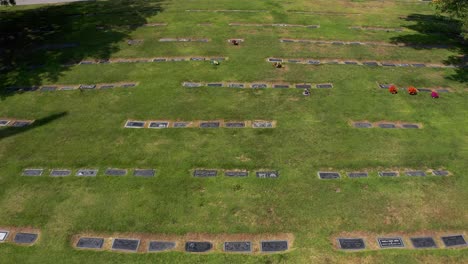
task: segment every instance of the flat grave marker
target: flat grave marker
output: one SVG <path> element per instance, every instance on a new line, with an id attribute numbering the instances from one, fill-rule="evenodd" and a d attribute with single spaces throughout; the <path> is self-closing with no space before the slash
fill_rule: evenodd
<path id="1" fill-rule="evenodd" d="M 394 237 L 390 238 L 377 238 L 378 243 L 380 248 L 404 248 L 405 246 L 403 241 L 401 237 Z"/>
<path id="2" fill-rule="evenodd" d="M 354 127 L 359 128 L 371 128 L 373 127 L 372 123 L 366 122 L 354 122 L 353 125 Z"/>
<path id="3" fill-rule="evenodd" d="M 216 170 L 198 169 L 193 171 L 193 177 L 213 177 L 217 176 L 217 170 Z"/>
<path id="4" fill-rule="evenodd" d="M 57 87 L 55 86 L 44 86 L 40 88 L 41 93 L 42 92 L 55 91 L 57 90 Z"/>
<path id="5" fill-rule="evenodd" d="M 368 172 L 348 172 L 347 175 L 350 178 L 363 178 L 368 177 Z"/>
<path id="6" fill-rule="evenodd" d="M 247 177 L 249 173 L 248 171 L 237 171 L 231 170 L 233 171 L 225 171 L 224 174 L 225 176 L 230 177 Z"/>
<path id="7" fill-rule="evenodd" d="M 139 177 L 154 177 L 156 172 L 154 169 L 135 169 L 133 175 Z"/>
<path id="8" fill-rule="evenodd" d="M 448 176 L 449 174 L 449 172 L 445 170 L 433 170 L 432 173 L 434 176 Z"/>
<path id="9" fill-rule="evenodd" d="M 112 250 L 132 251 L 134 252 L 137 251 L 140 241 L 139 239 L 127 239 L 115 238 L 113 241 L 112 246 Z"/>
<path id="10" fill-rule="evenodd" d="M 185 243 L 185 251 L 188 252 L 192 252 L 197 253 L 206 252 L 212 249 L 213 246 L 211 242 L 203 242 L 189 241 Z"/>
<path id="11" fill-rule="evenodd" d="M 333 85 L 329 83 L 324 83 L 326 84 L 318 84 L 317 83 L 316 88 L 333 88 Z"/>
<path id="12" fill-rule="evenodd" d="M 8 239 L 9 231 L 5 231 L 1 230 L 0 233 L 0 243 L 6 241 L 7 237 Z"/>
<path id="13" fill-rule="evenodd" d="M 38 238 L 38 234 L 34 233 L 23 233 L 21 232 L 16 234 L 14 238 L 14 242 L 18 244 L 30 244 L 34 243 L 37 239 Z"/>
<path id="14" fill-rule="evenodd" d="M 279 240 L 281 241 L 261 241 L 261 251 L 264 252 L 277 252 L 284 251 L 288 250 L 288 241 L 284 240 Z"/>
<path id="15" fill-rule="evenodd" d="M 408 176 L 426 176 L 426 173 L 423 171 L 405 171 L 405 174 Z"/>
<path id="16" fill-rule="evenodd" d="M 66 169 L 52 169 L 50 175 L 50 176 L 55 177 L 59 177 L 70 176 L 72 172 L 70 171 L 72 170 Z"/>
<path id="17" fill-rule="evenodd" d="M 10 122 L 10 120 L 0 120 L 0 126 L 7 126 Z"/>
<path id="18" fill-rule="evenodd" d="M 268 87 L 267 84 L 261 83 L 253 83 L 255 84 L 251 84 L 251 88 L 266 88 Z"/>
<path id="19" fill-rule="evenodd" d="M 383 89 L 387 89 L 391 87 L 393 85 L 389 84 L 379 84 L 379 87 Z"/>
<path id="20" fill-rule="evenodd" d="M 437 248 L 437 246 L 433 238 L 431 237 L 416 237 L 414 238 L 410 238 L 411 241 L 415 249 L 416 248 Z"/>
<path id="21" fill-rule="evenodd" d="M 396 128 L 396 125 L 391 123 L 381 123 L 377 125 L 381 128 L 388 129 Z"/>
<path id="22" fill-rule="evenodd" d="M 279 172 L 277 171 L 257 171 L 256 173 L 256 177 L 259 178 L 278 178 L 279 176 Z"/>
<path id="23" fill-rule="evenodd" d="M 420 128 L 419 125 L 415 124 L 402 124 L 402 128 L 409 129 L 418 129 Z"/>
<path id="24" fill-rule="evenodd" d="M 371 61 L 367 62 L 363 62 L 363 65 L 369 66 L 373 67 L 378 66 L 380 65 L 376 62 Z"/>
<path id="25" fill-rule="evenodd" d="M 113 88 L 116 86 L 112 85 L 102 85 L 98 88 L 103 89 L 108 89 Z"/>
<path id="26" fill-rule="evenodd" d="M 31 125 L 34 122 L 30 121 L 12 121 L 14 122 L 10 125 L 13 127 L 21 128 L 24 127 Z"/>
<path id="27" fill-rule="evenodd" d="M 24 169 L 22 175 L 25 176 L 41 176 L 44 170 L 42 169 Z"/>
<path id="28" fill-rule="evenodd" d="M 120 86 L 124 88 L 129 88 L 134 87 L 138 84 L 136 83 L 125 83 Z"/>
<path id="29" fill-rule="evenodd" d="M 81 169 L 77 171 L 76 176 L 89 177 L 93 177 L 97 175 L 98 171 L 98 169 Z"/>
<path id="30" fill-rule="evenodd" d="M 190 122 L 174 122 L 173 125 L 174 128 L 185 128 L 189 126 L 190 124 Z"/>
<path id="31" fill-rule="evenodd" d="M 175 248 L 176 244 L 175 242 L 165 241 L 150 241 L 148 248 L 148 251 L 151 252 L 158 252 L 170 250 L 174 248 Z"/>
<path id="32" fill-rule="evenodd" d="M 107 170 L 106 168 L 105 175 L 110 176 L 125 176 L 127 174 L 127 170 L 125 169 L 120 169 L 108 168 Z"/>
<path id="33" fill-rule="evenodd" d="M 253 121 L 252 123 L 252 127 L 255 128 L 272 128 L 273 126 L 273 122 L 269 121 Z"/>
<path id="34" fill-rule="evenodd" d="M 185 87 L 201 87 L 202 85 L 201 83 L 189 82 L 184 82 L 183 85 Z"/>
<path id="35" fill-rule="evenodd" d="M 235 241 L 237 242 L 224 242 L 224 251 L 227 252 L 252 252 L 252 243 L 248 241 L 239 241 L 241 242 Z"/>
<path id="36" fill-rule="evenodd" d="M 224 85 L 221 83 L 207 83 L 207 86 L 210 87 L 221 87 Z"/>
<path id="37" fill-rule="evenodd" d="M 289 85 L 287 84 L 275 84 L 274 83 L 273 88 L 289 88 Z"/>
<path id="38" fill-rule="evenodd" d="M 245 86 L 244 84 L 240 83 L 232 83 L 228 84 L 228 87 L 233 88 L 244 88 Z"/>
<path id="39" fill-rule="evenodd" d="M 380 175 L 378 176 L 385 177 L 396 177 L 400 174 L 398 172 L 390 171 L 385 171 L 377 173 Z"/>
<path id="40" fill-rule="evenodd" d="M 339 238 L 338 240 L 340 248 L 344 250 L 358 250 L 365 249 L 365 243 L 363 239 L 361 238 Z"/>
<path id="41" fill-rule="evenodd" d="M 79 89 L 95 89 L 96 87 L 96 85 L 95 84 L 91 84 L 87 85 L 83 84 L 79 86 Z"/>
<path id="42" fill-rule="evenodd" d="M 312 85 L 308 84 L 296 84 L 295 87 L 301 89 L 308 89 L 312 88 Z"/>
<path id="43" fill-rule="evenodd" d="M 318 172 L 318 175 L 320 179 L 338 179 L 340 178 L 340 174 L 337 172 Z"/>
<path id="44" fill-rule="evenodd" d="M 230 128 L 244 128 L 245 126 L 245 122 L 225 122 L 225 127 Z"/>
<path id="45" fill-rule="evenodd" d="M 446 247 L 467 246 L 467 243 L 463 235 L 454 235 L 450 236 L 445 236 L 441 237 L 441 238 L 443 242 Z"/>
<path id="46" fill-rule="evenodd" d="M 125 128 L 144 128 L 146 123 L 145 121 L 127 121 L 125 125 Z"/>
<path id="47" fill-rule="evenodd" d="M 165 121 L 152 121 L 150 122 L 148 127 L 151 128 L 157 129 L 168 128 L 169 126 L 169 122 Z"/>
<path id="48" fill-rule="evenodd" d="M 77 248 L 96 249 L 101 249 L 103 246 L 104 242 L 104 238 L 85 237 L 83 237 L 79 239 L 76 245 Z"/>
<path id="49" fill-rule="evenodd" d="M 220 126 L 220 122 L 212 121 L 201 121 L 199 127 L 202 128 L 219 128 Z"/>

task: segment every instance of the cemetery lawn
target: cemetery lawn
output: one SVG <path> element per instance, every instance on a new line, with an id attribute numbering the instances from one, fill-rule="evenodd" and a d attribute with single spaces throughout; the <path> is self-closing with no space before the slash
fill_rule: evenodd
<path id="1" fill-rule="evenodd" d="M 35 42 L 20 43 L 16 48 L 26 47 L 11 58 L 14 67 L 0 75 L 1 102 L 0 118 L 36 119 L 35 125 L 23 128 L 0 127 L 0 227 L 30 227 L 41 229 L 40 239 L 35 245 L 28 247 L 7 243 L 0 244 L 1 263 L 457 263 L 468 262 L 467 249 L 391 250 L 343 252 L 332 246 L 332 237 L 342 232 L 409 233 L 428 231 L 468 231 L 468 137 L 467 70 L 458 68 L 373 67 L 349 65 L 312 65 L 286 64 L 284 69 L 274 69 L 266 57 L 438 63 L 452 62 L 467 51 L 450 32 L 458 30 L 456 22 L 436 17 L 431 5 L 415 1 L 393 2 L 329 0 L 282 2 L 275 1 L 175 0 L 161 2 L 153 0 L 126 5 L 126 1 L 103 1 L 59 5 L 0 8 L 2 32 L 53 26 L 57 33 L 27 32 Z M 75 250 L 70 242 L 73 234 L 86 233 L 139 233 L 184 235 L 190 233 L 233 234 L 245 233 L 254 234 L 292 233 L 295 237 L 292 249 L 284 254 L 190 254 L 180 252 L 132 254 Z M 123 128 L 127 119 L 140 120 L 275 120 L 278 127 L 271 129 L 202 129 L 198 128 L 140 129 Z M 188 88 L 182 86 L 183 81 L 208 82 L 333 83 L 333 89 L 311 89 L 311 97 L 303 97 L 301 89 L 243 89 L 212 87 Z M 59 66 L 65 62 L 100 59 L 172 57 L 179 56 L 220 56 L 229 58 L 216 67 L 208 62 L 129 63 Z M 6 93 L 7 86 L 93 84 L 137 81 L 137 87 L 102 90 Z M 429 48 L 319 45 L 299 43 L 280 43 L 279 38 L 449 45 L 449 48 Z M 99 168 L 97 177 L 39 177 L 21 177 L 24 168 L 67 169 Z M 451 92 L 434 101 L 427 92 L 410 97 L 402 88 L 396 96 L 378 87 L 378 83 L 393 83 L 399 87 L 449 87 Z M 422 129 L 356 129 L 349 122 L 362 121 L 399 121 L 423 124 Z M 409 170 L 447 169 L 451 176 L 380 178 L 376 172 L 391 169 L 402 171 Z M 215 178 L 193 178 L 190 171 L 196 168 L 245 169 L 251 172 L 248 178 L 228 178 L 219 173 Z M 155 168 L 158 174 L 153 178 L 103 176 L 106 168 Z M 319 29 L 287 27 L 255 27 L 227 26 L 233 22 L 243 23 L 320 25 Z M 403 32 L 349 30 L 349 26 L 403 27 Z M 35 50 L 39 45 L 79 42 L 79 47 L 53 50 Z M 278 170 L 281 176 L 276 179 L 258 179 L 253 172 L 261 169 Z M 208 43 L 182 42 L 162 43 L 159 38 L 210 38 Z M 317 171 L 339 171 L 343 177 L 338 180 L 319 180 Z M 260 13 L 226 12 L 186 12 L 187 9 L 220 10 L 268 10 Z M 370 171 L 369 178 L 352 179 L 345 176 L 345 171 Z M 291 13 L 286 10 L 346 13 L 308 15 Z M 242 38 L 246 41 L 239 46 L 229 45 L 228 38 Z M 144 40 L 141 44 L 129 46 L 128 39 Z M 167 23 L 167 26 L 145 27 L 146 23 Z M 32 70 L 27 65 L 46 65 Z M 89 13 L 99 13 L 94 16 L 75 16 Z M 95 25 L 104 25 L 106 30 L 97 29 Z M 9 59 L 2 58 L 0 68 Z"/>

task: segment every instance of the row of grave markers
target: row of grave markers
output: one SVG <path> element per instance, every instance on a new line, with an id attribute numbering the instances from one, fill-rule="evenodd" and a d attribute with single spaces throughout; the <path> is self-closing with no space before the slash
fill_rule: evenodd
<path id="1" fill-rule="evenodd" d="M 297 88 L 301 89 L 320 88 L 333 88 L 333 83 L 320 83 L 316 84 L 308 83 L 293 83 L 295 84 L 287 83 L 275 83 L 271 84 L 267 82 L 263 81 L 246 83 L 234 82 L 211 82 L 207 83 L 201 82 L 183 82 L 181 86 L 193 88 L 200 87 L 217 87 L 240 88 Z"/>
<path id="2" fill-rule="evenodd" d="M 33 231 L 35 232 L 27 232 L 11 230 L 3 229 L 4 228 L 0 229 L 0 243 L 9 242 L 11 242 L 22 245 L 30 245 L 34 244 L 37 240 L 39 236 L 39 232 Z"/>
<path id="3" fill-rule="evenodd" d="M 415 177 L 424 177 L 431 173 L 434 176 L 448 176 L 452 174 L 446 170 L 407 170 L 403 172 L 406 176 Z M 320 179 L 338 179 L 342 178 L 340 172 L 324 171 L 320 171 L 316 173 Z M 369 177 L 369 171 L 355 171 L 353 172 L 346 172 L 347 178 L 365 178 Z M 396 177 L 400 176 L 400 171 L 379 171 L 378 174 L 381 177 Z"/>
<path id="4" fill-rule="evenodd" d="M 117 58 L 113 59 L 91 60 L 83 60 L 79 62 L 75 62 L 63 64 L 62 66 L 88 65 L 93 64 L 98 64 L 121 63 L 139 63 L 160 62 L 170 62 L 193 61 L 205 61 L 209 60 L 211 61 L 215 60 L 219 61 L 223 61 L 229 59 L 226 57 L 215 57 L 193 56 L 188 57 L 184 56 L 185 57 L 163 57 L 141 58 Z"/>
<path id="5" fill-rule="evenodd" d="M 420 129 L 423 127 L 419 124 L 413 123 L 407 123 L 393 122 L 383 121 L 371 123 L 372 122 L 362 121 L 358 121 L 356 122 L 352 122 L 352 126 L 356 128 L 372 128 L 377 127 L 387 129 L 398 129 L 396 128 L 405 129 Z"/>
<path id="6" fill-rule="evenodd" d="M 102 250 L 106 240 L 112 240 L 111 245 L 111 250 L 115 251 L 132 252 L 155 252 L 172 251 L 176 250 L 177 241 L 155 240 L 149 240 L 145 249 L 140 249 L 140 239 L 124 238 L 83 237 L 80 237 L 75 245 L 76 248 L 83 249 Z M 223 243 L 223 252 L 238 253 L 252 253 L 254 244 L 252 241 L 228 241 Z M 289 244 L 287 240 L 266 240 L 264 241 L 260 241 L 260 251 L 263 253 L 270 253 L 287 251 L 289 248 Z M 186 241 L 184 244 L 184 248 L 185 252 L 194 253 L 204 253 L 213 251 L 214 247 L 214 243 L 210 241 Z"/>
<path id="7" fill-rule="evenodd" d="M 444 88 L 436 87 L 432 88 L 424 87 L 419 88 L 415 87 L 418 91 L 419 92 L 430 92 L 435 91 L 441 93 L 449 93 L 450 91 L 450 89 L 448 88 Z M 382 84 L 378 83 L 378 87 L 382 89 L 388 89 L 394 84 Z"/>
<path id="8" fill-rule="evenodd" d="M 145 121 L 127 120 L 124 126 L 126 128 L 151 128 L 155 129 L 172 128 L 223 128 L 245 128 L 249 127 L 254 128 L 272 128 L 276 127 L 276 121 L 257 120 L 251 121 L 226 121 L 222 120 L 202 121 Z"/>
<path id="9" fill-rule="evenodd" d="M 156 173 L 156 169 L 133 169 L 133 176 L 142 177 L 154 177 Z M 41 176 L 48 170 L 40 168 L 29 168 L 22 171 L 22 176 L 31 176 L 36 177 Z M 80 169 L 76 171 L 75 176 L 88 177 L 93 177 L 97 176 L 99 169 L 95 169 L 83 168 L 85 169 Z M 49 175 L 49 176 L 54 177 L 62 177 L 71 176 L 73 171 L 70 169 L 51 169 Z M 127 169 L 109 168 L 105 170 L 104 175 L 109 176 L 125 176 L 129 173 Z"/>
<path id="10" fill-rule="evenodd" d="M 359 46 L 363 45 L 368 46 L 377 46 L 400 47 L 409 47 L 430 48 L 447 48 L 451 47 L 450 45 L 434 44 L 436 45 L 417 44 L 397 43 L 375 42 L 348 41 L 332 40 L 321 40 L 299 39 L 291 39 L 280 39 L 280 43 L 301 43 L 314 44 L 321 45 L 319 44 L 336 45 L 344 45 Z"/>
<path id="11" fill-rule="evenodd" d="M 139 84 L 135 82 L 129 82 L 127 83 L 117 83 L 95 84 L 89 84 L 67 85 L 50 85 L 38 86 L 40 85 L 34 86 L 16 86 L 8 87 L 7 90 L 9 92 L 28 92 L 39 91 L 43 92 L 54 91 L 65 91 L 81 89 L 82 90 L 104 89 L 117 88 L 129 88 L 134 87 Z"/>
<path id="12" fill-rule="evenodd" d="M 339 249 L 344 250 L 366 250 L 366 241 L 362 238 L 338 238 L 337 240 Z M 408 248 L 404 241 L 403 237 L 377 237 L 376 240 L 380 249 L 389 249 Z M 435 238 L 430 236 L 424 236 L 422 237 L 410 237 L 409 240 L 411 243 L 413 248 L 418 249 L 438 248 Z M 449 235 L 440 237 L 441 240 L 445 248 L 464 247 L 468 245 L 463 235 L 461 233 L 456 235 Z"/>
<path id="13" fill-rule="evenodd" d="M 359 65 L 370 66 L 399 67 L 404 67 L 425 68 L 423 67 L 430 68 L 463 68 L 464 66 L 453 65 L 435 64 L 416 63 L 410 62 L 397 63 L 389 62 L 368 61 L 346 60 L 345 61 L 338 59 L 324 59 L 320 60 L 316 59 L 306 59 L 300 58 L 296 59 L 278 58 L 267 58 L 267 62 L 278 63 L 288 63 L 299 64 L 322 65 L 326 64 L 349 65 Z"/>
<path id="14" fill-rule="evenodd" d="M 224 172 L 224 176 L 229 177 L 248 177 L 249 175 L 249 171 L 247 170 L 227 170 L 207 169 L 194 169 L 192 175 L 194 177 L 206 178 L 209 177 L 214 177 L 218 176 L 218 171 Z M 256 171 L 255 174 L 257 178 L 278 178 L 280 174 L 279 173 L 278 171 L 272 170 L 262 170 L 260 171 Z"/>
<path id="15" fill-rule="evenodd" d="M 4 126 L 13 127 L 18 127 L 16 128 L 25 127 L 31 125 L 32 125 L 35 120 L 24 120 L 8 119 L 4 118 L 6 119 L 1 118 L 3 119 L 0 119 L 0 127 L 6 127 Z"/>

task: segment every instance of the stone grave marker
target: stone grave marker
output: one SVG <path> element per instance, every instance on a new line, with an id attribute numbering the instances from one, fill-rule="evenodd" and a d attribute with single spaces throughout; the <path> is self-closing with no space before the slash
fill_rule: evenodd
<path id="1" fill-rule="evenodd" d="M 211 242 L 203 242 L 189 241 L 185 243 L 185 251 L 188 252 L 193 252 L 197 253 L 206 252 L 212 249 L 213 246 Z"/>
<path id="2" fill-rule="evenodd" d="M 309 60 L 308 59 L 307 64 L 318 65 L 320 64 L 320 61 L 318 60 Z"/>
<path id="3" fill-rule="evenodd" d="M 398 172 L 390 171 L 384 171 L 386 172 L 381 172 L 377 173 L 380 175 L 378 176 L 385 177 L 396 177 L 400 174 Z"/>
<path id="4" fill-rule="evenodd" d="M 283 60 L 279 58 L 269 58 L 268 61 L 271 62 L 283 62 Z"/>
<path id="5" fill-rule="evenodd" d="M 98 88 L 103 89 L 108 89 L 113 88 L 116 86 L 112 85 L 103 85 Z"/>
<path id="6" fill-rule="evenodd" d="M 97 85 L 93 84 L 86 85 L 83 84 L 79 86 L 79 89 L 94 89 L 97 87 L 95 86 Z"/>
<path id="7" fill-rule="evenodd" d="M 373 127 L 372 123 L 366 122 L 354 122 L 353 125 L 354 127 L 359 128 L 371 128 Z"/>
<path id="8" fill-rule="evenodd" d="M 437 246 L 433 238 L 431 237 L 416 237 L 414 238 L 410 238 L 410 239 L 412 243 L 415 248 L 437 248 Z"/>
<path id="9" fill-rule="evenodd" d="M 98 60 L 98 63 L 101 64 L 109 64 L 110 62 L 110 60 L 108 59 L 102 59 Z"/>
<path id="10" fill-rule="evenodd" d="M 278 178 L 279 176 L 279 172 L 277 171 L 257 171 L 256 173 L 256 177 L 259 178 Z"/>
<path id="11" fill-rule="evenodd" d="M 174 122 L 173 125 L 174 128 L 184 128 L 188 127 L 190 123 L 188 122 Z"/>
<path id="12" fill-rule="evenodd" d="M 213 177 L 217 176 L 217 170 L 216 170 L 198 169 L 193 171 L 193 176 L 196 177 Z"/>
<path id="13" fill-rule="evenodd" d="M 377 238 L 378 243 L 380 248 L 404 248 L 405 246 L 403 241 L 401 237 L 394 237 L 390 238 Z"/>
<path id="14" fill-rule="evenodd" d="M 408 176 L 426 176 L 426 173 L 423 171 L 405 171 L 405 174 Z"/>
<path id="15" fill-rule="evenodd" d="M 340 178 L 340 174 L 337 172 L 318 172 L 318 175 L 320 179 L 338 179 Z"/>
<path id="16" fill-rule="evenodd" d="M 333 86 L 333 85 L 328 83 L 326 84 L 318 84 L 317 83 L 316 88 L 332 88 Z"/>
<path id="17" fill-rule="evenodd" d="M 253 121 L 252 123 L 252 127 L 255 128 L 271 128 L 273 127 L 273 123 L 270 121 Z"/>
<path id="18" fill-rule="evenodd" d="M 150 241 L 148 248 L 148 251 L 151 252 L 158 252 L 170 250 L 174 248 L 175 248 L 176 244 L 175 242 L 163 241 Z"/>
<path id="19" fill-rule="evenodd" d="M 38 234 L 34 233 L 23 233 L 21 232 L 16 234 L 14 238 L 14 242 L 18 244 L 30 244 L 34 243 L 37 239 L 38 238 Z"/>
<path id="20" fill-rule="evenodd" d="M 354 61 L 345 61 L 344 64 L 349 65 L 357 65 L 358 63 Z"/>
<path id="21" fill-rule="evenodd" d="M 383 89 L 387 89 L 391 87 L 391 84 L 379 84 L 379 87 Z"/>
<path id="22" fill-rule="evenodd" d="M 135 169 L 133 175 L 139 177 L 154 177 L 156 172 L 154 169 Z"/>
<path id="23" fill-rule="evenodd" d="M 247 177 L 249 173 L 248 171 L 237 171 L 231 170 L 233 171 L 225 171 L 224 174 L 225 176 L 230 177 Z"/>
<path id="24" fill-rule="evenodd" d="M 245 126 L 245 122 L 225 122 L 225 127 L 230 128 L 244 128 Z"/>
<path id="25" fill-rule="evenodd" d="M 224 251 L 227 252 L 252 252 L 252 247 L 251 242 L 245 241 L 236 242 L 238 241 L 234 242 L 224 242 Z"/>
<path id="26" fill-rule="evenodd" d="M 449 174 L 449 172 L 445 170 L 433 170 L 432 173 L 434 176 L 448 176 Z"/>
<path id="27" fill-rule="evenodd" d="M 273 88 L 289 88 L 289 85 L 285 84 L 275 84 L 274 83 Z"/>
<path id="28" fill-rule="evenodd" d="M 152 62 L 164 62 L 168 60 L 165 58 L 156 58 L 152 60 L 154 61 Z"/>
<path id="29" fill-rule="evenodd" d="M 55 86 L 44 86 L 40 88 L 40 91 L 44 92 L 49 91 L 56 91 L 57 89 L 57 87 Z"/>
<path id="30" fill-rule="evenodd" d="M 224 85 L 221 83 L 208 83 L 207 86 L 210 87 L 221 87 Z"/>
<path id="31" fill-rule="evenodd" d="M 146 122 L 144 121 L 127 121 L 125 127 L 128 128 L 144 128 Z"/>
<path id="32" fill-rule="evenodd" d="M 295 87 L 301 89 L 309 89 L 313 87 L 309 84 L 296 84 Z"/>
<path id="33" fill-rule="evenodd" d="M 340 248 L 344 250 L 358 250 L 365 249 L 365 243 L 363 239 L 361 238 L 339 238 L 338 240 Z"/>
<path id="34" fill-rule="evenodd" d="M 9 231 L 6 231 L 2 230 L 0 232 L 0 243 L 6 241 L 7 237 L 8 239 Z"/>
<path id="35" fill-rule="evenodd" d="M 128 40 L 127 43 L 127 44 L 132 46 L 133 45 L 137 45 L 142 43 L 144 41 L 142 40 L 138 40 L 130 39 L 132 40 Z"/>
<path id="36" fill-rule="evenodd" d="M 112 246 L 112 250 L 132 251 L 137 251 L 140 241 L 139 239 L 127 239 L 115 238 L 113 241 Z"/>
<path id="37" fill-rule="evenodd" d="M 377 125 L 381 128 L 389 129 L 396 128 L 396 125 L 391 123 L 381 123 Z"/>
<path id="38" fill-rule="evenodd" d="M 228 86 L 228 87 L 233 88 L 244 88 L 244 84 L 238 83 L 230 83 Z"/>
<path id="39" fill-rule="evenodd" d="M 0 120 L 0 126 L 7 126 L 10 122 L 10 120 Z"/>
<path id="40" fill-rule="evenodd" d="M 98 171 L 98 169 L 81 169 L 77 171 L 76 176 L 89 177 L 93 177 L 97 175 Z"/>
<path id="41" fill-rule="evenodd" d="M 69 176 L 71 175 L 71 170 L 65 169 L 52 169 L 50 175 L 50 176 L 54 177 L 58 177 Z"/>
<path id="42" fill-rule="evenodd" d="M 267 84 L 259 83 L 255 83 L 251 85 L 251 88 L 267 88 Z"/>
<path id="43" fill-rule="evenodd" d="M 343 45 L 346 43 L 339 41 L 333 41 L 332 44 L 335 45 Z"/>
<path id="44" fill-rule="evenodd" d="M 60 90 L 65 91 L 75 90 L 75 87 L 67 86 L 65 87 L 61 87 Z"/>
<path id="45" fill-rule="evenodd" d="M 168 128 L 169 126 L 169 122 L 161 121 L 151 121 L 149 124 L 149 128 L 153 128 L 157 129 Z"/>
<path id="46" fill-rule="evenodd" d="M 419 129 L 419 125 L 415 124 L 402 124 L 402 127 L 406 129 Z"/>
<path id="47" fill-rule="evenodd" d="M 127 174 L 127 170 L 125 169 L 118 169 L 108 168 L 107 170 L 106 168 L 105 175 L 110 176 L 125 176 Z"/>
<path id="48" fill-rule="evenodd" d="M 351 172 L 347 173 L 347 176 L 350 178 L 361 178 L 368 177 L 368 173 L 366 172 Z"/>
<path id="49" fill-rule="evenodd" d="M 32 122 L 30 121 L 12 121 L 14 122 L 10 125 L 13 127 L 22 128 L 20 127 L 25 127 L 32 124 Z"/>
<path id="50" fill-rule="evenodd" d="M 261 241 L 261 251 L 264 252 L 277 252 L 284 251 L 288 250 L 288 241 L 283 240 L 281 241 Z"/>
<path id="51" fill-rule="evenodd" d="M 201 83 L 189 82 L 184 82 L 183 85 L 185 87 L 201 87 L 202 85 Z"/>
<path id="52" fill-rule="evenodd" d="M 129 88 L 134 87 L 138 84 L 135 83 L 124 83 L 126 84 L 122 84 L 121 87 L 125 88 Z"/>
<path id="53" fill-rule="evenodd" d="M 368 62 L 363 62 L 363 65 L 370 66 L 374 66 L 372 67 L 378 66 L 380 65 L 376 62 L 370 61 Z"/>
<path id="54" fill-rule="evenodd" d="M 24 168 L 22 176 L 23 175 L 24 176 L 41 176 L 44 170 L 42 169 L 25 169 Z"/>
<path id="55" fill-rule="evenodd" d="M 203 61 L 206 59 L 202 57 L 191 57 L 190 60 L 193 61 Z"/>
<path id="56" fill-rule="evenodd" d="M 426 67 L 426 65 L 424 64 L 419 63 L 415 64 L 410 64 L 414 67 Z"/>
<path id="57" fill-rule="evenodd" d="M 77 248 L 96 249 L 100 249 L 102 248 L 104 243 L 104 239 L 102 238 L 87 237 L 83 237 L 79 239 L 76 245 Z"/>
<path id="58" fill-rule="evenodd" d="M 418 88 L 416 89 L 420 92 L 431 92 L 431 89 L 425 88 Z"/>
<path id="59" fill-rule="evenodd" d="M 441 238 L 443 242 L 446 247 L 467 246 L 467 243 L 463 235 L 454 235 L 450 236 L 445 236 L 441 237 Z"/>
<path id="60" fill-rule="evenodd" d="M 220 126 L 220 122 L 213 121 L 211 122 L 200 122 L 200 123 L 199 127 L 202 128 L 219 128 Z"/>
<path id="61" fill-rule="evenodd" d="M 301 63 L 302 61 L 298 59 L 288 59 L 288 62 L 291 63 Z"/>
<path id="62" fill-rule="evenodd" d="M 388 63 L 384 62 L 380 64 L 383 66 L 390 67 L 394 67 L 397 65 L 393 63 Z"/>

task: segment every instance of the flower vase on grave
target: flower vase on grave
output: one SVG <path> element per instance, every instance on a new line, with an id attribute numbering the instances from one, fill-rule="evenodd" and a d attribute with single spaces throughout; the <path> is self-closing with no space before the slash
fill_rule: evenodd
<path id="1" fill-rule="evenodd" d="M 417 95 L 418 90 L 414 87 L 412 86 L 411 85 L 408 89 L 408 93 L 411 95 Z"/>
<path id="2" fill-rule="evenodd" d="M 389 88 L 389 92 L 392 94 L 397 94 L 398 92 L 397 87 L 395 85 L 391 85 Z"/>

